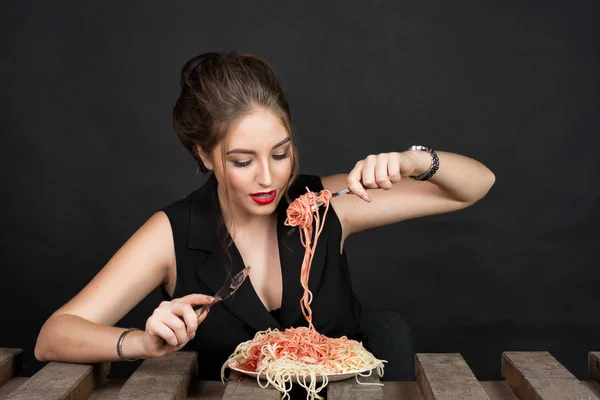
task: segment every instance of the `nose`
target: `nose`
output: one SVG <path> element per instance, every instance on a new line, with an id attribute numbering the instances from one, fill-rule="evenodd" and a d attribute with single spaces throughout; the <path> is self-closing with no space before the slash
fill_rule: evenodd
<path id="1" fill-rule="evenodd" d="M 265 161 L 260 163 L 260 167 L 258 168 L 257 173 L 256 179 L 259 184 L 260 185 L 265 188 L 269 188 L 272 186 L 273 180 L 271 168 L 269 161 Z"/>

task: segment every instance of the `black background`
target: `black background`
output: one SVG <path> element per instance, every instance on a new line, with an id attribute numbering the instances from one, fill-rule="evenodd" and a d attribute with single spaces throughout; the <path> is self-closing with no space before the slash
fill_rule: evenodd
<path id="1" fill-rule="evenodd" d="M 3 200 L 0 346 L 25 349 L 25 374 L 32 374 L 43 365 L 32 357 L 36 337 L 45 319 L 80 290 L 153 212 L 196 189 L 205 178 L 196 176 L 194 163 L 172 132 L 170 114 L 179 90 L 179 71 L 187 59 L 204 51 L 235 50 L 256 53 L 272 63 L 287 93 L 295 120 L 303 173 L 324 175 L 349 171 L 356 161 L 371 153 L 405 150 L 410 144 L 423 144 L 479 159 L 496 174 L 496 184 L 482 201 L 461 212 L 418 219 L 356 235 L 346 242 L 356 291 L 364 304 L 395 309 L 412 325 L 419 352 L 460 352 L 480 380 L 500 379 L 501 351 L 548 350 L 580 379 L 586 379 L 586 352 L 600 350 L 600 285 L 596 250 L 599 244 L 598 129 L 600 125 L 600 14 L 598 1 L 457 1 L 430 0 L 415 2 L 229 2 L 156 1 L 111 3 L 92 1 L 65 3 L 36 1 L 4 2 L 0 13 L 2 82 L 0 115 Z M 118 325 L 141 327 L 161 297 L 155 291 Z M 114 374 L 127 373 L 134 365 L 113 365 Z"/>

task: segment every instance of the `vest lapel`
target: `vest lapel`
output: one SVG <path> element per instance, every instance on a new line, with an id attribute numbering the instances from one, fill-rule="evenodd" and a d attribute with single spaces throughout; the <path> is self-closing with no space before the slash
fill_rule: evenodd
<path id="1" fill-rule="evenodd" d="M 205 262 L 196 268 L 196 276 L 213 292 L 207 294 L 215 294 L 227 280 L 244 268 L 244 263 L 241 256 L 234 243 L 230 246 L 229 251 L 231 258 L 224 252 L 219 240 L 219 233 L 217 229 L 220 224 L 220 214 L 217 193 L 217 185 L 216 178 L 212 175 L 194 197 L 190 213 L 190 225 L 188 247 L 194 249 L 200 249 L 210 253 Z M 250 279 L 246 279 L 233 296 L 221 303 L 241 320 L 256 330 L 261 331 L 270 328 L 282 328 L 266 309 L 251 284 Z M 230 266 L 231 275 L 227 271 L 226 265 Z M 227 232 L 225 241 L 229 241 L 230 237 Z"/>
<path id="2" fill-rule="evenodd" d="M 247 278 L 237 291 L 230 298 L 223 301 L 222 304 L 237 317 L 259 332 L 268 328 L 282 328 L 266 309 L 254 289 L 249 278 Z M 217 292 L 229 278 L 243 269 L 243 263 L 239 254 L 233 244 L 229 251 L 232 253 L 231 276 L 227 273 L 225 267 L 226 263 L 230 263 L 226 255 L 221 251 L 213 251 L 204 264 L 196 272 L 197 277 L 213 291 L 212 295 Z"/>

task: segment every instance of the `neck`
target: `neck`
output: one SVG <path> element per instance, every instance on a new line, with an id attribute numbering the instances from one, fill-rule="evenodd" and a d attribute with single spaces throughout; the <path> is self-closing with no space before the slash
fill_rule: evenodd
<path id="1" fill-rule="evenodd" d="M 228 231 L 233 239 L 245 239 L 254 238 L 263 240 L 264 235 L 277 228 L 277 214 L 273 213 L 268 215 L 256 215 L 245 213 L 228 206 L 224 196 L 219 193 L 219 202 L 224 221 Z"/>

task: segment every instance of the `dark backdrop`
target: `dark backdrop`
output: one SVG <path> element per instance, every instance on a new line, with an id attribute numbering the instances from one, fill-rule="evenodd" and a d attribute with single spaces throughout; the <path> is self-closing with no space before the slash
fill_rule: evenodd
<path id="1" fill-rule="evenodd" d="M 586 352 L 600 349 L 600 300 L 596 251 L 599 241 L 598 172 L 600 83 L 599 12 L 598 1 L 459 1 L 429 0 L 416 2 L 289 2 L 120 2 L 107 5 L 98 1 L 64 3 L 35 1 L 4 2 L 0 13 L 2 82 L 0 116 L 3 194 L 0 346 L 25 348 L 26 375 L 43 366 L 33 358 L 34 341 L 44 320 L 85 285 L 127 239 L 153 212 L 196 189 L 203 181 L 173 133 L 169 114 L 178 94 L 179 70 L 187 59 L 204 51 L 235 50 L 254 52 L 272 62 L 289 97 L 299 138 L 302 172 L 323 175 L 349 171 L 357 160 L 371 153 L 404 150 L 415 142 L 481 159 L 498 178 L 488 196 L 468 210 L 415 220 L 356 235 L 346 242 L 356 291 L 365 304 L 398 310 L 413 327 L 419 352 L 461 352 L 480 380 L 500 379 L 500 352 L 512 350 L 548 350 L 581 379 L 586 379 Z M 119 324 L 141 327 L 161 297 L 155 291 Z M 116 374 L 134 366 L 115 365 Z"/>

